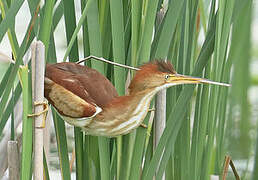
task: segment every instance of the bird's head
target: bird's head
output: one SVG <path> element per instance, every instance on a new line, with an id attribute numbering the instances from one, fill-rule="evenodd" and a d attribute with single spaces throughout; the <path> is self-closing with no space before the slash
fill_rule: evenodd
<path id="1" fill-rule="evenodd" d="M 178 74 L 173 67 L 173 66 L 170 62 L 160 61 L 152 61 L 141 66 L 139 71 L 137 71 L 135 76 L 131 82 L 130 86 L 129 87 L 130 94 L 141 91 L 149 89 L 151 90 L 154 89 L 160 90 L 166 88 L 176 85 L 183 84 L 195 84 L 202 83 L 219 85 L 226 86 L 231 86 L 228 84 L 211 81 L 207 79 L 189 76 Z"/>

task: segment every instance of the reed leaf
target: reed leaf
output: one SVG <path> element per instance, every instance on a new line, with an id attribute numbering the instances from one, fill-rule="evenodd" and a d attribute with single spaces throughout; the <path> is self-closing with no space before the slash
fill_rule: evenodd
<path id="1" fill-rule="evenodd" d="M 1 43 L 5 34 L 9 35 L 9 42 L 14 53 L 15 64 L 11 64 L 3 76 L 0 86 L 0 134 L 1 136 L 17 101 L 22 93 L 24 111 L 22 157 L 22 179 L 31 179 L 32 159 L 32 120 L 26 116 L 31 113 L 30 80 L 25 78 L 28 71 L 23 64 L 24 56 L 35 36 L 44 42 L 47 49 L 46 54 L 46 63 L 57 63 L 56 53 L 59 49 L 54 41 L 58 38 L 66 38 L 67 46 L 62 60 L 74 62 L 79 60 L 79 54 L 85 57 L 92 55 L 105 58 L 121 64 L 138 66 L 151 60 L 157 59 L 171 61 L 178 73 L 202 77 L 221 82 L 232 82 L 232 88 L 221 87 L 210 85 L 200 85 L 196 88 L 192 85 L 176 86 L 167 90 L 166 101 L 166 126 L 157 147 L 153 141 L 157 137 L 153 131 L 153 123 L 159 123 L 157 119 L 153 121 L 153 112 L 148 114 L 143 123 L 148 124 L 147 129 L 141 127 L 127 135 L 116 138 L 95 137 L 84 134 L 79 128 L 74 128 L 74 136 L 76 160 L 76 179 L 171 179 L 209 179 L 212 174 L 221 175 L 224 156 L 228 153 L 235 159 L 241 158 L 250 158 L 250 144 L 254 142 L 250 135 L 250 106 L 247 94 L 250 84 L 250 74 L 249 70 L 251 42 L 250 32 L 253 1 L 230 0 L 226 1 L 216 0 L 207 1 L 201 0 L 175 0 L 167 1 L 155 0 L 151 1 L 123 0 L 106 1 L 102 0 L 82 0 L 78 3 L 70 0 L 58 1 L 46 1 L 41 8 L 39 0 L 26 3 L 22 0 L 15 2 L 8 0 L 1 0 L 0 5 L 2 18 L 0 22 L 0 37 Z M 62 179 L 71 179 L 69 164 L 66 129 L 64 121 L 53 108 L 53 117 Z M 119 95 L 125 95 L 125 81 L 128 70 L 91 59 L 84 64 L 97 70 L 108 78 L 115 86 Z M 20 40 L 17 36 L 15 17 L 25 4 L 29 6 L 31 18 L 24 37 Z M 57 25 L 64 22 L 66 37 L 57 36 Z M 45 178 L 49 180 L 49 169 L 44 155 Z M 22 72 L 20 82 L 17 83 L 17 72 Z M 253 179 L 257 179 L 256 169 L 252 173 Z M 235 107 L 239 108 L 239 117 L 235 113 Z M 76 6 L 81 6 L 78 14 Z M 240 132 L 239 136 L 235 136 L 236 132 Z M 236 122 L 235 117 L 241 120 Z M 258 163 L 255 159 L 255 168 Z M 132 72 L 132 78 L 136 72 Z M 80 35 L 82 29 L 82 40 Z"/>
<path id="2" fill-rule="evenodd" d="M 31 88 L 31 83 L 29 83 L 28 66 L 24 66 L 20 68 L 21 80 L 22 87 L 23 101 L 23 132 L 22 137 L 23 135 L 22 148 L 21 169 L 21 179 L 24 180 L 31 179 L 31 175 L 32 171 L 31 166 L 32 168 L 32 159 L 33 131 L 33 123 L 32 118 L 28 118 L 28 114 L 32 114 L 32 105 Z"/>
<path id="3" fill-rule="evenodd" d="M 64 122 L 62 119 L 54 109 L 52 107 L 52 111 L 54 124 L 56 136 L 58 153 L 59 157 L 60 167 L 62 178 L 64 180 L 70 180 L 71 178 L 69 163 L 68 152 L 67 143 L 66 132 Z"/>

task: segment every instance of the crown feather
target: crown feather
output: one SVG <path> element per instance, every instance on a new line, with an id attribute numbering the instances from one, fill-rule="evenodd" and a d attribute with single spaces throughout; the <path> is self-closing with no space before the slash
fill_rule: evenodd
<path id="1" fill-rule="evenodd" d="M 176 72 L 173 66 L 170 62 L 160 61 L 154 61 L 154 62 L 157 66 L 159 71 L 167 73 L 170 73 L 175 74 Z"/>
<path id="2" fill-rule="evenodd" d="M 138 89 L 137 84 L 144 79 L 145 79 L 144 77 L 150 76 L 154 74 L 161 73 L 163 73 L 176 74 L 176 73 L 175 69 L 174 69 L 172 64 L 168 61 L 168 62 L 165 61 L 155 60 L 142 65 L 141 67 L 140 65 L 140 70 L 136 72 L 136 74 L 131 83 L 129 87 L 130 93 L 132 92 L 132 89 Z M 143 83 L 145 82 L 141 82 L 141 84 Z"/>

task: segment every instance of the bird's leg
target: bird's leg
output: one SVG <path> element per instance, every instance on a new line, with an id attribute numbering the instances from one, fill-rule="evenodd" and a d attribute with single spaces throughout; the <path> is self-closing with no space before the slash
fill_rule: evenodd
<path id="1" fill-rule="evenodd" d="M 147 112 L 155 111 L 155 108 L 151 108 L 147 110 L 149 111 Z"/>
<path id="2" fill-rule="evenodd" d="M 146 127 L 148 126 L 143 123 L 141 123 L 140 126 L 144 128 L 148 128 Z"/>
<path id="3" fill-rule="evenodd" d="M 144 128 L 147 128 L 148 126 L 142 123 L 139 125 Z M 148 111 L 149 112 L 155 111 L 155 108 L 149 108 Z"/>
<path id="4" fill-rule="evenodd" d="M 36 117 L 41 115 L 44 114 L 43 122 L 42 123 L 40 127 L 37 128 L 43 128 L 45 127 L 46 115 L 47 111 L 48 113 L 48 103 L 44 101 L 42 102 L 34 102 L 34 106 L 44 105 L 42 106 L 44 107 L 43 111 L 36 113 L 32 114 L 28 114 L 28 117 Z"/>
<path id="5" fill-rule="evenodd" d="M 74 149 L 73 147 L 72 156 L 69 163 L 70 165 L 70 172 L 72 172 L 73 165 L 75 160 L 75 147 Z"/>

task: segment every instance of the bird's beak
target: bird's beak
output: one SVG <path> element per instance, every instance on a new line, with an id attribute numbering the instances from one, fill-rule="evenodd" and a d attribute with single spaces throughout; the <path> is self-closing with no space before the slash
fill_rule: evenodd
<path id="1" fill-rule="evenodd" d="M 197 77 L 189 76 L 178 74 L 174 74 L 170 76 L 169 77 L 167 80 L 169 83 L 182 84 L 200 84 L 198 83 L 211 84 L 225 86 L 231 86 L 230 84 L 224 83 L 216 82 L 206 79 Z"/>

